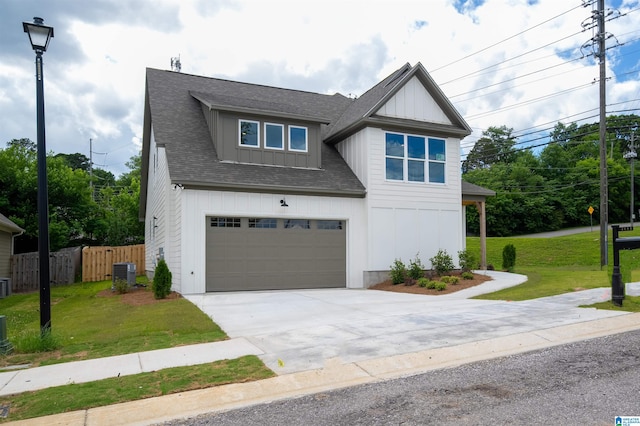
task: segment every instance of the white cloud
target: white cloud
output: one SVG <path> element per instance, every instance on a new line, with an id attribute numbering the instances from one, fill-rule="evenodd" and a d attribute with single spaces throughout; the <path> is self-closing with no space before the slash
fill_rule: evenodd
<path id="1" fill-rule="evenodd" d="M 22 46 L 0 51 L 0 144 L 14 138 L 28 137 L 35 140 L 35 89 L 33 57 L 21 28 L 21 21 L 46 12 L 45 23 L 55 26 L 56 35 L 45 55 L 45 90 L 48 148 L 56 152 L 88 154 L 88 138 L 93 138 L 95 152 L 104 152 L 107 168 L 117 174 L 127 171 L 123 164 L 139 150 L 142 129 L 145 67 L 169 69 L 171 57 L 181 56 L 182 72 L 327 93 L 360 94 L 405 63 L 421 62 L 476 131 L 470 142 L 489 126 L 504 124 L 517 130 L 573 117 L 582 118 L 579 113 L 598 107 L 598 88 L 590 83 L 598 78 L 598 67 L 591 57 L 562 64 L 569 59 L 579 57 L 580 47 L 594 35 L 590 30 L 581 33 L 583 22 L 589 22 L 591 7 L 582 7 L 582 2 L 495 0 L 467 3 L 467 13 L 459 13 L 453 0 L 411 1 L 356 0 L 292 1 L 229 0 L 217 2 L 201 0 L 130 1 L 124 9 L 121 2 L 102 0 L 80 9 L 70 0 L 41 12 L 33 1 L 13 2 L 0 22 L 11 24 L 10 40 L 23 36 Z M 635 0 L 618 6 L 629 14 L 607 22 L 607 27 L 626 47 L 609 49 L 608 76 L 608 101 L 614 109 L 637 108 L 640 95 L 640 72 L 629 73 L 638 67 L 640 55 L 632 42 L 640 36 L 640 13 Z M 581 84 L 589 87 L 563 92 Z"/>

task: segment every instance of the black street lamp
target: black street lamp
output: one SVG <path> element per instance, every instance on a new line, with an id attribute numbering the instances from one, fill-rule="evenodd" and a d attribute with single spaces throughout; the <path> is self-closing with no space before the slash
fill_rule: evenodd
<path id="1" fill-rule="evenodd" d="M 46 157 L 45 137 L 44 96 L 42 55 L 47 49 L 50 39 L 54 36 L 53 27 L 44 26 L 42 18 L 34 17 L 33 23 L 22 22 L 24 31 L 28 33 L 31 45 L 36 54 L 36 61 L 37 131 L 37 158 L 38 196 L 37 200 L 38 220 L 39 283 L 40 291 L 40 319 L 41 331 L 43 335 L 51 330 L 50 281 L 49 258 L 49 229 Z"/>

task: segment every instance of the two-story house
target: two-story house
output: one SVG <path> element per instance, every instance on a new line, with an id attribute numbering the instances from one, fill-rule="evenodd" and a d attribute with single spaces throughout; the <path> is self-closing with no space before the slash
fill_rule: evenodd
<path id="1" fill-rule="evenodd" d="M 147 69 L 144 123 L 140 217 L 145 221 L 146 259 L 150 274 L 159 258 L 165 258 L 173 275 L 173 289 L 184 294 L 225 291 L 335 287 L 364 288 L 382 280 L 396 257 L 406 262 L 418 256 L 428 268 L 429 258 L 443 248 L 457 261 L 457 253 L 466 246 L 460 170 L 460 141 L 471 130 L 420 63 L 404 65 L 358 98 L 313 93 L 151 69 Z"/>

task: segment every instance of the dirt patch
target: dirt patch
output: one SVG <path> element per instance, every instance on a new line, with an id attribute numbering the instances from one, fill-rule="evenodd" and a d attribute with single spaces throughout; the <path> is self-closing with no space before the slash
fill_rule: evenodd
<path id="1" fill-rule="evenodd" d="M 156 299 L 150 287 L 134 287 L 126 293 L 120 294 L 110 289 L 103 290 L 96 295 L 99 297 L 120 297 L 121 302 L 133 306 L 138 306 L 166 302 L 172 300 L 178 299 L 182 297 L 179 293 L 172 292 L 164 299 Z"/>
<path id="2" fill-rule="evenodd" d="M 473 287 L 492 280 L 490 276 L 478 274 L 474 274 L 474 278 L 470 280 L 461 279 L 459 272 L 451 272 L 450 276 L 458 276 L 459 280 L 458 284 L 447 284 L 447 288 L 441 291 L 420 287 L 415 283 L 411 285 L 401 284 L 394 285 L 390 279 L 368 288 L 375 290 L 398 292 L 406 293 L 432 295 L 443 295 L 453 293 L 468 288 Z M 439 280 L 439 277 L 435 276 L 431 280 Z"/>

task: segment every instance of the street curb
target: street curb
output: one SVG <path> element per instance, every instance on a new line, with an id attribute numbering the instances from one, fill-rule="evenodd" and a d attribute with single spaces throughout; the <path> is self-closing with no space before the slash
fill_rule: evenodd
<path id="1" fill-rule="evenodd" d="M 77 426 L 110 425 L 149 425 L 177 419 L 184 419 L 204 414 L 224 411 L 368 383 L 409 376 L 440 369 L 456 367 L 464 364 L 497 358 L 640 329 L 640 312 L 585 322 L 490 339 L 453 346 L 376 359 L 344 364 L 338 359 L 328 360 L 323 368 L 279 376 L 255 382 L 233 384 L 175 394 L 50 416 L 7 423 L 14 426 L 55 425 Z"/>

